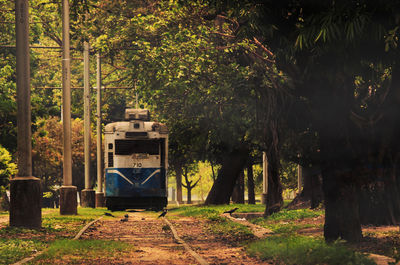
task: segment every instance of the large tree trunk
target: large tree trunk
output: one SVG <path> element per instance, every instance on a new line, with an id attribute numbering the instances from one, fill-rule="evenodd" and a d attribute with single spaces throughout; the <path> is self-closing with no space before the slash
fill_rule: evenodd
<path id="1" fill-rule="evenodd" d="M 175 166 L 176 178 L 176 190 L 177 202 L 181 204 L 183 203 L 182 194 L 182 178 L 183 170 L 181 166 L 177 166 L 176 168 Z"/>
<path id="2" fill-rule="evenodd" d="M 324 235 L 326 241 L 332 241 L 341 238 L 350 242 L 358 242 L 362 239 L 361 224 L 359 214 L 359 205 L 358 196 L 359 184 L 357 180 L 359 177 L 357 170 L 360 164 L 360 147 L 363 143 L 358 134 L 358 129 L 350 119 L 350 112 L 353 96 L 350 88 L 344 83 L 342 88 L 335 88 L 338 90 L 342 89 L 348 94 L 339 94 L 329 97 L 319 103 L 324 104 L 321 108 L 322 120 L 319 129 L 322 178 L 322 186 L 324 194 L 325 206 L 325 214 Z"/>
<path id="3" fill-rule="evenodd" d="M 323 173 L 323 187 L 325 199 L 325 217 L 324 232 L 325 240 L 329 241 L 333 241 L 339 238 L 345 239 L 350 242 L 359 242 L 362 238 L 360 218 L 359 217 L 358 199 L 357 195 L 358 187 L 348 179 L 351 179 L 350 172 L 343 171 L 343 169 L 339 167 L 338 169 L 326 169 Z"/>
<path id="4" fill-rule="evenodd" d="M 219 171 L 217 178 L 212 187 L 206 199 L 205 204 L 208 205 L 213 204 L 217 205 L 222 204 L 229 204 L 233 189 L 237 179 L 245 164 L 248 156 L 248 151 L 244 149 L 237 149 L 225 155 L 223 159 L 222 165 Z"/>
<path id="5" fill-rule="evenodd" d="M 268 189 L 267 193 L 266 206 L 264 214 L 266 216 L 272 215 L 271 214 L 279 211 L 283 205 L 282 188 L 282 184 L 281 186 L 279 171 L 280 167 L 280 163 L 279 158 L 275 150 L 271 150 L 267 152 L 268 166 Z"/>
<path id="6" fill-rule="evenodd" d="M 325 126 L 320 131 L 320 147 L 322 176 L 323 180 L 322 185 L 325 203 L 325 214 L 324 235 L 326 241 L 332 241 L 341 238 L 350 242 L 358 242 L 362 239 L 361 224 L 359 214 L 359 205 L 358 196 L 359 184 L 356 178 L 359 178 L 358 171 L 360 160 L 357 149 L 360 145 L 354 130 L 352 129 L 349 121 L 345 117 L 341 120 L 336 120 L 336 123 L 332 124 L 333 119 L 330 121 L 328 116 L 326 122 L 330 125 Z"/>
<path id="7" fill-rule="evenodd" d="M 253 167 L 252 163 L 249 163 L 247 167 L 247 171 L 248 183 L 247 187 L 248 189 L 248 204 L 255 204 L 255 195 L 254 186 L 255 188 L 254 181 Z"/>
<path id="8" fill-rule="evenodd" d="M 391 87 L 382 111 L 383 116 L 372 126 L 362 131 L 365 138 L 369 139 L 369 143 L 364 153 L 369 154 L 366 160 L 370 163 L 364 167 L 369 171 L 363 175 L 369 181 L 363 184 L 360 193 L 360 216 L 362 224 L 385 225 L 397 225 L 400 221 L 400 178 L 398 167 L 400 160 L 400 142 L 398 138 L 400 134 L 400 68 L 395 66 L 392 70 L 392 82 Z"/>
<path id="9" fill-rule="evenodd" d="M 243 204 L 245 200 L 244 199 L 244 171 L 242 170 L 237 179 L 232 195 L 232 202 L 235 203 L 239 204 Z"/>
<path id="10" fill-rule="evenodd" d="M 303 166 L 302 169 L 302 174 L 303 188 L 300 194 L 297 195 L 293 200 L 293 201 L 286 207 L 290 209 L 309 208 L 313 209 L 319 206 L 323 199 L 322 184 L 321 171 L 319 166 L 311 166 L 313 167 Z"/>

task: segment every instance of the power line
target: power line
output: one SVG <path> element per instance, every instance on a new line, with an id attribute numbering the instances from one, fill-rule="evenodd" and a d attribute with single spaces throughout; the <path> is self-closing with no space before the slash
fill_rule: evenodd
<path id="1" fill-rule="evenodd" d="M 29 48 L 36 49 L 57 49 L 61 50 L 63 48 L 59 46 L 29 46 Z M 120 47 L 122 48 L 119 48 L 109 49 L 113 51 L 132 50 L 140 50 L 139 48 L 131 47 Z M 0 45 L 0 48 L 16 48 L 16 46 L 14 45 Z M 72 48 L 72 47 L 69 49 L 74 50 L 80 50 L 82 49 Z M 92 48 L 91 50 L 93 50 Z"/>
<path id="2" fill-rule="evenodd" d="M 107 86 L 109 87 L 102 87 L 102 89 L 135 89 L 135 87 L 127 87 L 129 86 L 123 87 L 125 86 L 119 87 L 113 87 Z M 62 87 L 33 87 L 36 89 L 62 89 Z M 70 87 L 73 89 L 82 89 L 85 87 Z M 91 89 L 98 89 L 95 87 L 91 87 Z"/>
<path id="3" fill-rule="evenodd" d="M 29 46 L 29 48 L 34 49 L 60 49 L 61 51 L 61 47 L 59 46 Z M 0 45 L 0 48 L 16 48 L 16 46 L 14 45 Z"/>

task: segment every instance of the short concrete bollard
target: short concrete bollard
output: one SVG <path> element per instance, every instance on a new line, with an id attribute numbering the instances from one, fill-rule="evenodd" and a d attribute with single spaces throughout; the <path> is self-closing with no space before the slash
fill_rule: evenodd
<path id="1" fill-rule="evenodd" d="M 100 192 L 96 192 L 95 196 L 96 198 L 96 208 L 101 207 L 105 207 L 105 200 L 104 193 Z"/>
<path id="2" fill-rule="evenodd" d="M 95 191 L 92 189 L 85 189 L 81 191 L 81 205 L 82 207 L 86 207 L 95 208 Z"/>
<path id="3" fill-rule="evenodd" d="M 42 197 L 40 179 L 33 177 L 18 177 L 11 180 L 10 187 L 10 226 L 19 227 L 24 227 L 37 229 L 41 228 L 41 195 Z"/>
<path id="4" fill-rule="evenodd" d="M 60 189 L 60 215 L 76 215 L 77 213 L 77 188 L 74 186 L 62 186 Z"/>

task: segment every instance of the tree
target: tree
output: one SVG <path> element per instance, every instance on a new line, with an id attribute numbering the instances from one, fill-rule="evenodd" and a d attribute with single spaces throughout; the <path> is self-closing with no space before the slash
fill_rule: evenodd
<path id="1" fill-rule="evenodd" d="M 252 161 L 248 163 L 247 168 L 247 180 L 248 198 L 248 204 L 254 204 L 256 203 L 255 198 L 255 187 L 253 170 L 253 166 Z"/>
<path id="2" fill-rule="evenodd" d="M 181 185 L 187 189 L 187 203 L 190 204 L 192 203 L 192 189 L 197 186 L 197 185 L 201 179 L 201 175 L 195 182 L 194 180 L 190 180 L 189 172 L 187 171 L 193 171 L 193 169 L 191 170 L 186 166 L 185 165 L 183 174 L 185 181 L 186 182 Z"/>
<path id="3" fill-rule="evenodd" d="M 158 115 L 159 119 L 164 122 L 171 128 L 171 139 L 179 139 L 177 146 L 189 146 L 185 150 L 197 155 L 196 159 L 207 160 L 229 167 L 235 160 L 235 152 L 247 153 L 252 147 L 254 141 L 265 150 L 270 149 L 269 156 L 277 156 L 276 147 L 271 147 L 271 142 L 279 146 L 278 129 L 274 124 L 281 118 L 266 107 L 265 100 L 277 89 L 270 84 L 282 82 L 284 78 L 276 70 L 263 45 L 257 40 L 237 36 L 237 23 L 225 16 L 212 14 L 213 10 L 205 3 L 156 2 L 124 1 L 105 1 L 95 6 L 88 20 L 93 27 L 88 30 L 96 35 L 95 48 L 104 54 L 115 59 L 120 56 L 118 62 L 129 70 L 120 77 L 138 85 L 140 95 Z M 218 191 L 234 184 L 242 168 L 234 167 L 234 171 L 221 168 L 214 190 L 205 203 L 220 203 L 229 201 L 232 189 L 226 193 Z M 275 185 L 271 190 L 278 193 L 270 199 L 272 205 L 281 204 L 278 170 L 271 170 Z M 179 130 L 174 130 L 175 125 L 180 130 L 197 132 L 198 137 L 185 139 L 172 137 Z M 180 169 L 184 163 L 173 158 L 179 156 L 171 156 L 171 163 L 177 170 L 178 181 Z M 114 52 L 116 48 L 128 45 L 132 46 L 130 50 Z M 275 104 L 280 104 L 278 92 L 274 96 Z M 271 167 L 279 168 L 279 163 L 271 163 Z M 268 63 L 267 68 L 255 58 Z M 215 198 L 215 193 L 225 198 Z M 272 162 L 280 159 L 271 158 Z M 258 126 L 254 129 L 255 122 Z M 181 145 L 186 141 L 187 145 Z"/>
<path id="4" fill-rule="evenodd" d="M 62 164 L 63 160 L 62 153 L 62 124 L 57 117 L 52 117 L 52 118 L 40 120 L 37 123 L 38 130 L 33 133 L 33 166 L 34 175 L 42 179 L 43 187 L 43 191 L 50 191 L 54 190 L 55 186 L 61 186 L 62 182 Z M 81 191 L 84 187 L 84 163 L 83 128 L 83 121 L 79 119 L 74 119 L 71 124 L 72 126 L 72 130 L 71 139 L 73 168 L 72 166 L 73 183 Z M 91 147 L 91 172 L 95 172 L 96 166 L 96 159 L 95 157 L 96 143 L 92 134 Z M 92 186 L 94 183 L 95 179 L 91 178 Z"/>
<path id="5" fill-rule="evenodd" d="M 361 216 L 366 212 L 360 211 L 358 193 L 361 187 L 370 195 L 369 187 L 386 187 L 372 192 L 380 199 L 365 200 L 382 206 L 383 220 L 396 220 L 399 213 L 396 206 L 398 202 L 397 181 L 393 171 L 396 159 L 398 140 L 391 137 L 398 129 L 395 103 L 398 85 L 397 74 L 397 13 L 398 3 L 363 1 L 329 1 L 325 2 L 295 1 L 278 2 L 268 1 L 261 4 L 250 1 L 241 4 L 235 1 L 233 5 L 239 6 L 240 13 L 247 15 L 244 21 L 249 25 L 247 35 L 262 36 L 265 44 L 275 51 L 277 66 L 293 80 L 294 95 L 305 102 L 312 110 L 312 125 L 318 135 L 326 212 L 324 231 L 326 241 L 342 238 L 354 242 L 361 240 Z M 363 86 L 355 86 L 357 76 L 363 81 Z M 385 84 L 391 75 L 393 77 L 391 86 Z M 245 13 L 249 10 L 257 10 L 251 13 Z M 377 75 L 379 68 L 383 70 Z M 385 70 L 390 69 L 385 76 Z"/>
<path id="6" fill-rule="evenodd" d="M 233 203 L 239 203 L 244 204 L 245 202 L 245 197 L 244 190 L 245 192 L 244 181 L 244 172 L 243 169 L 236 181 L 231 197 Z"/>
<path id="7" fill-rule="evenodd" d="M 17 166 L 15 163 L 11 162 L 12 157 L 11 156 L 7 149 L 6 149 L 0 145 L 0 210 L 8 210 L 9 208 L 9 201 L 6 192 L 6 188 L 8 190 L 11 177 L 17 173 L 17 169 L 16 171 Z"/>

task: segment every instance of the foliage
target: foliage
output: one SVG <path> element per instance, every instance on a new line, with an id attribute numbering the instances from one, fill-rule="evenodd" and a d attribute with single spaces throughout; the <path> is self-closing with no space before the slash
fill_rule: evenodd
<path id="1" fill-rule="evenodd" d="M 211 188 L 213 184 L 213 175 L 211 165 L 208 161 L 204 162 L 199 161 L 201 162 L 198 162 L 198 172 L 197 172 L 193 175 L 194 179 L 200 179 L 198 185 L 193 188 L 193 194 L 196 194 L 204 203 L 205 196 L 207 195 Z M 218 170 L 216 169 L 214 168 L 214 170 Z"/>
<path id="2" fill-rule="evenodd" d="M 9 181 L 13 175 L 17 172 L 16 168 L 17 168 L 16 164 L 12 163 L 11 160 L 12 159 L 11 155 L 5 148 L 0 145 L 0 189 L 3 188 L 7 188 L 9 183 Z M 1 194 L 1 189 L 0 192 Z"/>
<path id="3" fill-rule="evenodd" d="M 297 182 L 298 174 L 297 169 L 298 165 L 292 162 L 282 161 L 281 162 L 282 167 L 281 170 L 281 181 L 284 189 L 296 189 L 297 187 Z"/>
<path id="4" fill-rule="evenodd" d="M 252 255 L 254 255 L 266 260 L 273 260 L 279 264 L 343 264 L 375 264 L 372 260 L 368 259 L 364 254 L 358 253 L 348 249 L 342 242 L 336 242 L 332 244 L 326 244 L 323 239 L 300 236 L 290 236 L 288 237 L 272 236 L 264 240 L 252 243 L 247 247 L 247 251 Z"/>
<path id="5" fill-rule="evenodd" d="M 42 179 L 46 189 L 62 184 L 62 163 L 63 159 L 62 154 L 63 147 L 62 136 L 62 124 L 57 117 L 50 117 L 52 118 L 38 120 L 36 124 L 37 130 L 33 135 L 33 147 L 34 174 Z M 79 119 L 73 119 L 71 125 L 71 135 L 72 157 L 73 164 L 72 169 L 73 180 L 74 184 L 81 188 L 83 187 L 84 157 L 83 128 L 83 121 Z M 95 166 L 95 158 L 96 148 L 94 136 L 92 134 L 90 149 L 91 168 L 93 173 Z"/>

